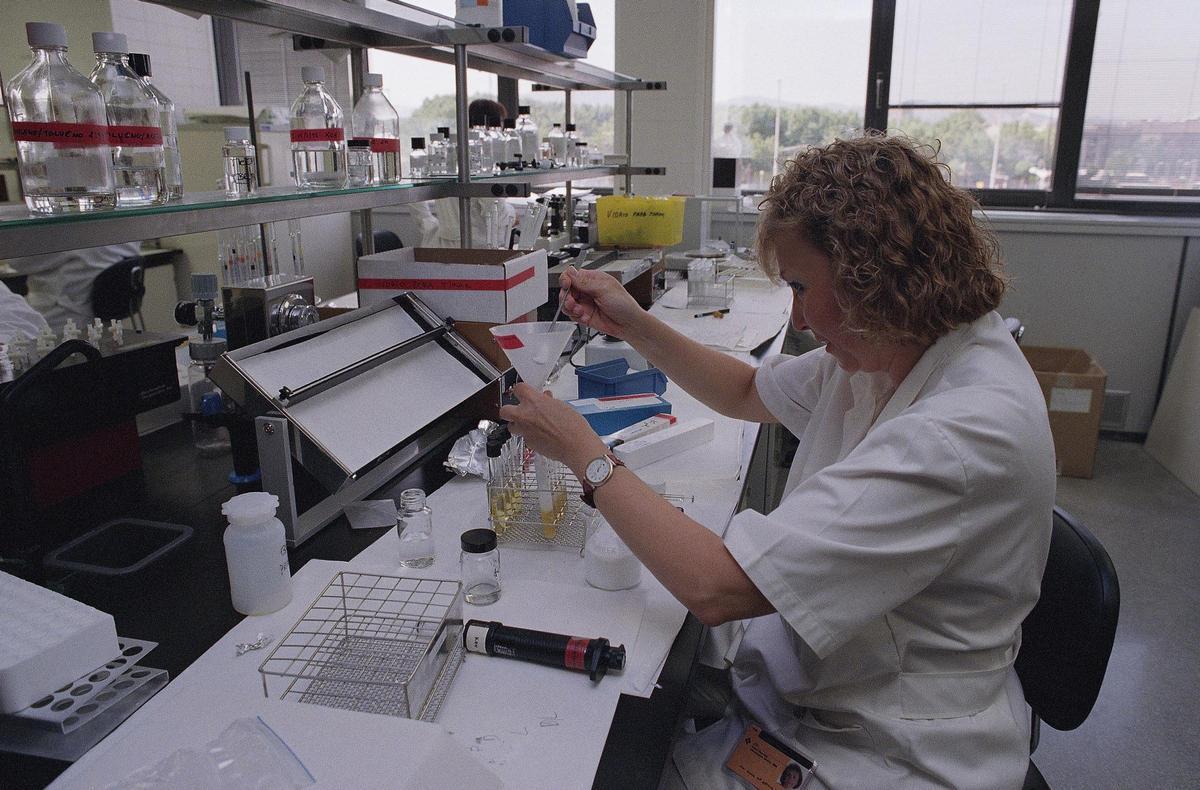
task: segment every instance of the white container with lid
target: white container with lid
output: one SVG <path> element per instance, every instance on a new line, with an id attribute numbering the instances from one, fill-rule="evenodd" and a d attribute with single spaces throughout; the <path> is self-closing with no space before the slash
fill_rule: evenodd
<path id="1" fill-rule="evenodd" d="M 222 505 L 222 512 L 230 523 L 224 534 L 224 543 L 230 581 L 232 602 L 235 610 L 248 615 L 268 614 L 286 606 L 292 598 L 291 580 L 284 525 L 274 516 L 279 503 L 277 496 L 262 491 L 237 495 Z"/>

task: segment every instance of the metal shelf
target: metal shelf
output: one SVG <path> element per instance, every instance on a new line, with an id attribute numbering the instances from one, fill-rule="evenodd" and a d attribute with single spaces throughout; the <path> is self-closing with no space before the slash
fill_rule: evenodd
<path id="1" fill-rule="evenodd" d="M 394 206 L 433 199 L 464 196 L 476 198 L 529 196 L 529 185 L 548 184 L 618 175 L 623 168 L 612 166 L 576 168 L 532 169 L 499 175 L 474 177 L 470 184 L 462 184 L 450 178 L 435 178 L 386 186 L 315 191 L 284 187 L 267 187 L 246 198 L 228 199 L 223 192 L 188 193 L 182 201 L 157 206 L 49 216 L 31 215 L 22 204 L 0 208 L 0 245 L 5 257 L 17 257 L 155 238 L 218 230 L 231 227 Z"/>

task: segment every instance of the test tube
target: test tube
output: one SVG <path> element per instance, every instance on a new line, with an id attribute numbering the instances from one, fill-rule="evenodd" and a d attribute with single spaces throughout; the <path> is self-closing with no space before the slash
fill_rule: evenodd
<path id="1" fill-rule="evenodd" d="M 293 273 L 297 275 L 304 275 L 304 266 L 300 224 L 298 220 L 293 219 L 288 221 L 288 226 L 289 238 L 291 243 L 292 269 Z"/>

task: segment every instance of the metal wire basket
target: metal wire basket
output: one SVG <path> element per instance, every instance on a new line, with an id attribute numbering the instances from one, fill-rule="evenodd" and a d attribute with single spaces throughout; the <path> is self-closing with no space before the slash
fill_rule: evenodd
<path id="1" fill-rule="evenodd" d="M 268 679 L 274 677 L 289 679 L 279 698 L 331 707 L 433 721 L 462 660 L 462 585 L 456 581 L 400 577 L 348 572 L 339 572 L 259 667 L 265 696 L 269 696 Z"/>
<path id="2" fill-rule="evenodd" d="M 581 500 L 582 487 L 571 471 L 561 463 L 544 458 L 540 459 L 547 466 L 544 478 L 548 486 L 539 485 L 533 452 L 526 448 L 522 437 L 514 437 L 505 444 L 500 458 L 491 459 L 490 478 L 486 486 L 489 506 L 489 519 L 500 543 L 547 548 L 564 548 L 582 551 L 591 526 L 597 518 L 596 510 L 586 506 Z M 542 502 L 550 503 L 550 509 L 543 513 Z"/>

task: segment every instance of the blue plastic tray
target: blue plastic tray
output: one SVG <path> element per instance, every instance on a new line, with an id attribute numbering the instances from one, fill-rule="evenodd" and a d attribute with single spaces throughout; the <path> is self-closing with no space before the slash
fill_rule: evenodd
<path id="1" fill-rule="evenodd" d="M 585 398 L 644 393 L 652 393 L 661 395 L 665 392 L 668 380 L 664 373 L 656 368 L 631 372 L 627 361 L 622 357 L 591 365 L 577 367 L 575 371 L 578 378 L 578 398 Z"/>

